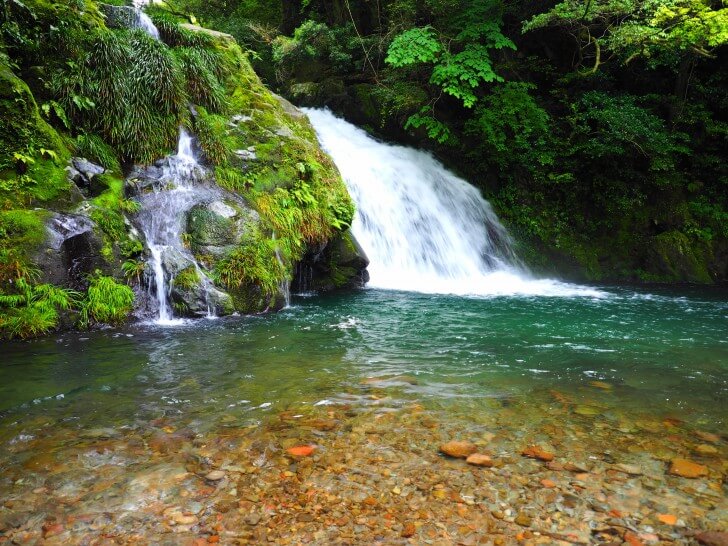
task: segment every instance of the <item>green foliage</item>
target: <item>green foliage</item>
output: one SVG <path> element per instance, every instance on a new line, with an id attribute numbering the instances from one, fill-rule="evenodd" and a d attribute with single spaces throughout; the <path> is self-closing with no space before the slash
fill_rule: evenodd
<path id="1" fill-rule="evenodd" d="M 549 134 L 550 128 L 550 118 L 547 112 L 539 106 L 530 93 L 536 86 L 523 83 L 509 82 L 496 88 L 486 96 L 476 110 L 473 117 L 465 125 L 465 133 L 475 138 L 473 145 L 478 152 L 500 168 L 505 168 L 523 165 L 550 165 L 554 160 Z"/>
<path id="2" fill-rule="evenodd" d="M 161 10 L 151 10 L 151 17 L 152 21 L 159 31 L 161 40 L 170 47 L 174 48 L 178 47 L 203 48 L 212 46 L 212 43 L 208 36 L 195 32 L 183 28 L 173 16 L 166 12 Z"/>
<path id="3" fill-rule="evenodd" d="M 107 169 L 116 173 L 121 173 L 121 166 L 115 150 L 105 142 L 102 138 L 97 135 L 85 133 L 79 133 L 76 138 L 76 148 L 78 155 L 103 166 Z"/>
<path id="4" fill-rule="evenodd" d="M 438 60 L 444 49 L 434 29 L 430 26 L 409 29 L 396 36 L 390 45 L 388 51 L 385 61 L 391 65 L 397 68 L 408 66 L 418 63 L 433 63 Z"/>
<path id="5" fill-rule="evenodd" d="M 327 66 L 331 72 L 343 72 L 355 70 L 363 70 L 367 68 L 365 59 L 361 49 L 373 46 L 365 41 L 361 42 L 351 24 L 332 28 L 323 23 L 309 20 L 303 23 L 296 29 L 292 38 L 281 36 L 272 41 L 272 56 L 277 68 L 279 82 L 290 78 L 293 74 L 306 75 L 316 71 L 323 66 Z"/>
<path id="6" fill-rule="evenodd" d="M 687 154 L 691 151 L 684 145 L 688 135 L 668 130 L 663 120 L 639 105 L 639 99 L 631 95 L 610 96 L 598 91 L 592 91 L 584 94 L 578 102 L 574 104 L 574 111 L 571 120 L 574 125 L 572 141 L 574 145 L 572 152 L 599 159 L 639 154 L 649 161 L 650 170 L 659 171 L 672 171 L 680 154 Z"/>
<path id="7" fill-rule="evenodd" d="M 592 43 L 597 53 L 593 70 L 597 69 L 601 61 L 600 48 L 604 47 L 615 53 L 628 62 L 637 57 L 656 58 L 658 62 L 670 62 L 675 52 L 685 52 L 701 56 L 710 57 L 714 49 L 728 42 L 728 7 L 716 7 L 706 0 L 651 0 L 647 1 L 625 0 L 565 0 L 544 13 L 536 15 L 524 24 L 523 30 L 528 31 L 551 26 L 566 27 L 581 43 L 583 48 Z"/>
<path id="8" fill-rule="evenodd" d="M 188 267 L 179 272 L 173 279 L 173 284 L 178 287 L 184 290 L 191 290 L 198 286 L 201 280 L 200 276 L 196 267 L 192 266 L 188 266 Z"/>
<path id="9" fill-rule="evenodd" d="M 220 64 L 215 64 L 216 58 L 205 54 L 200 50 L 189 47 L 179 47 L 174 50 L 175 55 L 179 62 L 186 84 L 187 95 L 191 101 L 214 111 L 222 111 L 225 106 L 225 89 L 215 72 Z"/>
<path id="10" fill-rule="evenodd" d="M 240 245 L 223 259 L 216 263 L 213 273 L 213 280 L 221 285 L 234 292 L 252 286 L 258 286 L 264 296 L 272 296 L 277 292 L 279 283 L 286 275 L 285 267 L 276 259 L 276 241 L 264 238 L 258 229 L 250 229 L 246 234 Z"/>
<path id="11" fill-rule="evenodd" d="M 141 281 L 141 278 L 146 268 L 146 264 L 141 260 L 134 259 L 130 258 L 123 262 L 121 268 L 122 272 L 126 279 L 135 281 L 138 285 Z"/>
<path id="12" fill-rule="evenodd" d="M 86 297 L 82 303 L 79 324 L 83 329 L 95 324 L 107 324 L 116 325 L 124 322 L 132 311 L 135 298 L 133 291 L 127 286 L 116 282 L 112 277 L 102 275 L 100 271 L 89 277 L 89 285 Z"/>
<path id="13" fill-rule="evenodd" d="M 228 125 L 229 121 L 225 116 L 210 114 L 203 108 L 198 108 L 198 115 L 194 121 L 195 132 L 200 146 L 207 160 L 212 164 L 218 166 L 225 166 L 230 158 L 232 144 L 229 140 L 228 135 Z"/>
<path id="14" fill-rule="evenodd" d="M 148 36 L 141 30 L 102 31 L 91 44 L 88 54 L 79 62 L 67 61 L 66 66 L 54 73 L 51 86 L 53 92 L 74 123 L 96 134 L 126 157 L 148 163 L 174 145 L 178 130 L 186 115 L 184 85 L 184 77 L 176 59 L 164 45 Z"/>
<path id="15" fill-rule="evenodd" d="M 493 13 L 488 14 L 479 9 L 471 13 L 463 13 L 460 17 L 462 26 L 456 35 L 438 34 L 433 27 L 429 26 L 407 30 L 395 37 L 389 47 L 386 62 L 397 69 L 418 64 L 432 64 L 430 81 L 444 92 L 460 100 L 467 109 L 473 107 L 478 101 L 478 88 L 484 83 L 500 82 L 504 79 L 495 73 L 491 58 L 491 51 L 507 48 L 516 49 L 515 44 L 501 33 L 501 23 L 497 14 Z M 434 131 L 438 136 L 438 140 L 442 140 L 442 131 Z M 427 125 L 421 118 L 420 125 Z M 489 16 L 487 19 L 478 19 Z"/>
<path id="16" fill-rule="evenodd" d="M 58 325 L 59 319 L 59 310 L 69 310 L 76 302 L 79 296 L 77 293 L 48 284 L 33 284 L 24 277 L 18 277 L 9 292 L 0 292 L 0 335 L 8 339 L 19 338 L 23 339 L 48 333 Z"/>

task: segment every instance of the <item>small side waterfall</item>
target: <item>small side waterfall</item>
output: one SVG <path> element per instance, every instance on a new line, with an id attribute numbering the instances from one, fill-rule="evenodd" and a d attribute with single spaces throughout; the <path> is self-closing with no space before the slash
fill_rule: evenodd
<path id="1" fill-rule="evenodd" d="M 151 272 L 148 279 L 149 296 L 158 303 L 158 323 L 165 324 L 172 323 L 174 314 L 170 300 L 171 282 L 179 272 L 190 267 L 195 269 L 207 302 L 208 316 L 214 315 L 214 308 L 209 299 L 212 283 L 200 268 L 182 239 L 186 214 L 196 204 L 214 199 L 217 194 L 215 189 L 201 183 L 207 174 L 202 166 L 198 163 L 193 150 L 192 138 L 185 130 L 181 128 L 177 152 L 164 160 L 159 181 L 148 193 L 142 193 L 140 199 L 141 209 L 137 217 L 137 222 L 144 234 L 149 252 L 149 261 Z"/>
<path id="2" fill-rule="evenodd" d="M 158 41 L 160 38 L 159 31 L 152 21 L 150 17 L 143 11 L 143 7 L 151 3 L 149 0 L 136 0 L 132 3 L 133 15 L 130 25 L 135 28 L 139 28 L 143 30 L 152 37 Z"/>
<path id="3" fill-rule="evenodd" d="M 515 294 L 569 296 L 575 295 L 598 296 L 600 291 L 546 279 L 534 279 L 516 257 L 510 237 L 489 204 L 474 187 L 448 170 L 430 154 L 410 148 L 378 142 L 362 130 L 324 110 L 304 109 L 313 125 L 323 148 L 330 154 L 340 171 L 357 206 L 352 231 L 371 261 L 369 286 L 406 291 L 490 296 Z"/>

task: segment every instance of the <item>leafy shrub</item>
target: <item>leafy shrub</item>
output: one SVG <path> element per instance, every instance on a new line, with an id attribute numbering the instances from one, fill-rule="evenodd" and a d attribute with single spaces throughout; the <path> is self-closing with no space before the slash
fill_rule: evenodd
<path id="1" fill-rule="evenodd" d="M 75 141 L 78 155 L 90 160 L 101 165 L 107 169 L 121 174 L 121 166 L 117 157 L 114 149 L 105 142 L 99 136 L 82 132 L 76 137 Z"/>
<path id="2" fill-rule="evenodd" d="M 135 298 L 133 291 L 128 286 L 118 283 L 111 277 L 102 275 L 99 270 L 89 278 L 89 285 L 86 297 L 81 306 L 81 315 L 79 323 L 79 327 L 86 328 L 93 324 L 109 324 L 113 325 L 123 323 L 132 311 Z"/>
<path id="3" fill-rule="evenodd" d="M 23 339 L 40 335 L 47 333 L 58 325 L 59 317 L 59 310 L 69 310 L 76 302 L 79 295 L 71 290 L 64 289 L 48 284 L 41 284 L 35 285 L 21 276 L 14 283 L 13 291 L 9 293 L 0 293 L 0 334 L 7 339 L 18 338 Z"/>

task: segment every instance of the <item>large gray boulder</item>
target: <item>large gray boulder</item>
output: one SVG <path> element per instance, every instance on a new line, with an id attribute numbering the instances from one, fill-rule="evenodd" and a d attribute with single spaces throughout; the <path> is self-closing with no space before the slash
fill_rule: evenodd
<path id="1" fill-rule="evenodd" d="M 66 169 L 68 179 L 75 184 L 84 196 L 94 197 L 100 194 L 106 187 L 99 177 L 106 172 L 105 168 L 81 157 L 72 157 Z"/>

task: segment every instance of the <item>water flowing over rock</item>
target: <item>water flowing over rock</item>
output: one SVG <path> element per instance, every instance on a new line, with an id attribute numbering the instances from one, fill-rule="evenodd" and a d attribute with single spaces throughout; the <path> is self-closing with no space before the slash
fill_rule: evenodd
<path id="1" fill-rule="evenodd" d="M 101 4 L 102 9 L 107 18 L 107 23 L 111 26 L 133 28 L 137 28 L 141 29 L 153 38 L 159 41 L 160 37 L 159 31 L 155 26 L 150 17 L 143 12 L 142 8 L 151 2 L 135 1 L 132 6 L 118 6 L 107 4 Z"/>
<path id="2" fill-rule="evenodd" d="M 206 201 L 214 201 L 220 193 L 207 172 L 196 160 L 192 138 L 185 130 L 181 128 L 177 153 L 150 169 L 137 171 L 128 184 L 138 192 L 141 209 L 136 220 L 146 239 L 149 255 L 147 278 L 150 299 L 154 300 L 158 309 L 158 322 L 167 323 L 173 320 L 173 302 L 182 308 L 185 314 L 214 316 L 229 307 L 219 290 L 213 289 L 213 283 L 199 267 L 183 238 L 186 214 L 195 206 Z M 183 284 L 183 290 L 177 290 L 173 301 L 172 294 L 174 286 L 181 286 L 173 280 L 189 268 L 195 273 L 186 275 L 188 281 Z"/>
<path id="3" fill-rule="evenodd" d="M 371 261 L 369 286 L 380 288 L 424 292 L 484 295 L 504 295 L 519 294 L 569 296 L 575 295 L 598 296 L 599 291 L 549 280 L 534 280 L 516 257 L 511 239 L 488 203 L 473 186 L 449 171 L 430 154 L 410 148 L 378 142 L 362 130 L 324 110 L 305 109 L 323 147 L 334 159 L 357 206 L 352 232 Z"/>

